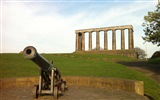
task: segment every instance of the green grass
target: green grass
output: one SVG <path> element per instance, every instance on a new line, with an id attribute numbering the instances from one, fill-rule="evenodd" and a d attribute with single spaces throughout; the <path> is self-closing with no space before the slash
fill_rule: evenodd
<path id="1" fill-rule="evenodd" d="M 149 59 L 149 62 L 155 64 L 160 64 L 160 57 L 155 58 Z"/>
<path id="2" fill-rule="evenodd" d="M 116 62 L 128 62 L 135 61 L 135 59 L 132 59 L 127 57 L 115 55 L 90 54 L 83 54 L 85 55 L 79 54 L 43 54 L 44 57 L 49 60 L 53 60 L 54 61 L 54 65 L 61 71 L 62 76 L 87 76 L 106 77 L 124 78 L 126 79 L 139 80 L 144 81 L 144 90 L 145 94 L 146 94 L 157 100 L 160 100 L 160 86 L 157 82 L 140 72 L 133 70 L 128 67 Z M 39 71 L 38 66 L 31 61 L 24 58 L 22 54 L 0 54 L 1 61 L 0 64 L 0 78 L 13 77 L 20 77 L 37 76 L 39 75 Z"/>

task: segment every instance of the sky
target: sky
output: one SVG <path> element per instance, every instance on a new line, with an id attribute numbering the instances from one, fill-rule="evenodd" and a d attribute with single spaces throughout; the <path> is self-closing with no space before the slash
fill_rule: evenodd
<path id="1" fill-rule="evenodd" d="M 129 25 L 133 25 L 134 33 L 134 47 L 139 47 L 147 52 L 147 57 L 151 57 L 151 56 L 155 51 L 160 50 L 160 48 L 155 45 L 151 43 L 144 43 L 144 40 L 142 38 L 144 35 L 142 24 L 144 21 L 144 16 L 147 15 L 148 11 L 153 11 L 157 8 L 155 7 L 158 3 L 158 0 L 1 0 L 0 4 L 1 12 L 1 21 L 0 19 L 1 26 L 0 30 L 1 32 L 1 39 L 0 43 L 1 47 L 0 53 L 18 53 L 23 50 L 26 46 L 30 46 L 31 45 L 37 48 L 38 53 L 71 53 L 75 51 L 75 30 L 81 29 L 96 28 L 114 26 Z M 117 38 L 117 49 L 120 49 L 120 31 L 116 31 Z M 100 33 L 100 45 L 103 49 L 104 42 L 103 33 Z M 86 42 L 85 45 L 86 50 L 88 50 L 88 35 L 86 32 L 85 37 Z M 111 48 L 111 35 L 109 35 L 109 48 Z M 95 42 L 95 33 L 93 33 L 93 42 Z M 95 47 L 95 43 L 92 43 L 94 49 Z M 127 33 L 125 39 L 127 42 Z M 126 41 L 126 50 L 128 44 Z"/>

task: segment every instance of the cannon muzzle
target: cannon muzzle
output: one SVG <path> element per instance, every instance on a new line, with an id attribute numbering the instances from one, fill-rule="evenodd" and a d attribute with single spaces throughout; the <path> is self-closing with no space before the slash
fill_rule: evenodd
<path id="1" fill-rule="evenodd" d="M 48 62 L 49 61 L 44 58 L 44 57 L 37 53 L 37 49 L 36 51 L 35 47 L 31 46 L 28 46 L 23 50 L 23 54 L 25 58 L 31 60 L 39 66 L 43 71 L 51 73 L 50 72 L 51 70 L 53 65 L 52 64 Z"/>

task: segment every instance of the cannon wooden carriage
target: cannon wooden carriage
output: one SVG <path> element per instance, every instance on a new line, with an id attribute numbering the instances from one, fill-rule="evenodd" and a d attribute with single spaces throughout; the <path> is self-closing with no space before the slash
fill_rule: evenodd
<path id="1" fill-rule="evenodd" d="M 47 94 L 53 95 L 56 100 L 62 93 L 64 93 L 67 88 L 66 83 L 66 81 L 61 78 L 61 75 L 59 70 L 53 65 L 53 61 L 50 61 L 50 62 L 44 58 L 44 57 L 37 53 L 37 51 L 35 47 L 31 46 L 27 46 L 23 51 L 23 54 L 25 58 L 31 60 L 36 64 L 39 66 L 40 74 L 39 79 L 39 83 L 38 85 L 34 85 L 33 94 L 33 98 L 38 98 L 38 96 L 41 96 Z"/>

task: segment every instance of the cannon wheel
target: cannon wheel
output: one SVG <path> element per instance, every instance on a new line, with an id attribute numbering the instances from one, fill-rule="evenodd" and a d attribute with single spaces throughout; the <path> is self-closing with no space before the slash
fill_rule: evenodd
<path id="1" fill-rule="evenodd" d="M 55 86 L 54 89 L 54 98 L 57 99 L 58 99 L 58 86 Z"/>
<path id="2" fill-rule="evenodd" d="M 34 85 L 33 89 L 32 93 L 33 91 L 33 99 L 37 99 L 38 97 L 38 91 L 39 85 Z"/>

